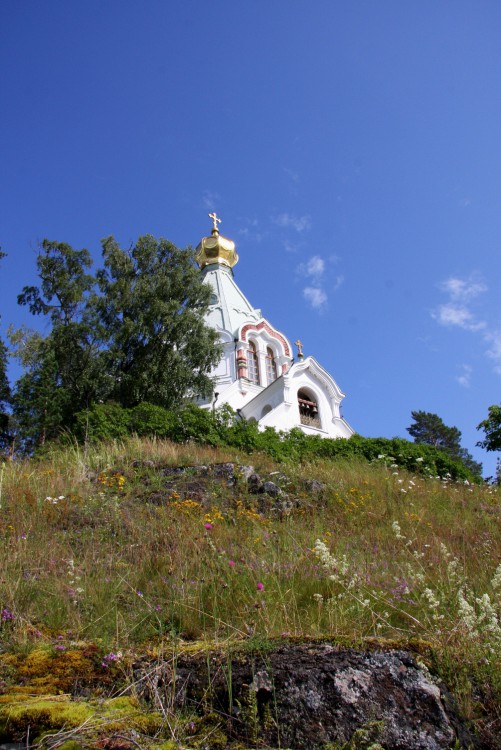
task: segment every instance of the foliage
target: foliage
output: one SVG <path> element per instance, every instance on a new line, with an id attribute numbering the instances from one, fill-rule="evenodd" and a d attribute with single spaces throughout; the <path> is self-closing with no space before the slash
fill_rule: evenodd
<path id="1" fill-rule="evenodd" d="M 11 341 L 16 346 L 15 354 L 25 369 L 15 388 L 14 407 L 25 449 L 30 450 L 58 434 L 62 428 L 71 427 L 75 413 L 103 395 L 106 380 L 100 348 L 100 329 L 92 310 L 94 279 L 88 272 L 93 263 L 87 250 L 76 251 L 67 244 L 43 240 L 37 260 L 37 266 L 41 284 L 24 288 L 18 299 L 19 304 L 28 306 L 32 315 L 44 315 L 50 322 L 52 328 L 46 337 L 22 329 L 11 332 Z"/>
<path id="2" fill-rule="evenodd" d="M 9 425 L 10 419 L 8 409 L 11 397 L 11 391 L 7 373 L 8 361 L 8 351 L 2 339 L 0 339 L 0 451 L 9 451 L 11 439 Z M 6 254 L 0 250 L 0 261 Z"/>
<path id="3" fill-rule="evenodd" d="M 151 405 L 148 419 L 154 419 L 151 409 L 156 405 L 176 409 L 195 394 L 206 396 L 213 390 L 209 374 L 220 357 L 217 332 L 204 324 L 210 293 L 194 266 L 192 250 L 179 250 L 172 243 L 146 235 L 128 252 L 121 250 L 112 237 L 103 241 L 104 266 L 95 277 L 90 273 L 92 261 L 88 250 L 75 250 L 67 244 L 43 240 L 37 260 L 40 286 L 25 287 L 18 298 L 19 304 L 28 306 L 32 314 L 45 316 L 52 327 L 46 337 L 23 328 L 10 333 L 14 353 L 25 369 L 16 385 L 13 402 L 23 448 L 29 452 L 69 429 L 82 433 L 86 426 L 75 416 L 92 405 L 112 401 L 125 408 L 136 407 L 147 399 Z M 120 428 L 117 422 L 118 411 L 95 408 L 94 437 L 119 436 L 125 434 L 127 418 Z M 130 429 L 142 435 L 142 419 L 137 413 Z"/>
<path id="4" fill-rule="evenodd" d="M 210 288 L 202 282 L 198 269 L 193 264 L 192 250 L 182 250 L 165 240 L 146 235 L 140 238 L 130 251 L 122 250 L 112 236 L 103 241 L 104 268 L 97 273 L 101 294 L 97 306 L 100 319 L 106 331 L 107 367 L 113 383 L 108 397 L 128 408 L 145 401 L 172 409 L 180 404 L 186 396 L 208 396 L 212 391 L 212 382 L 208 375 L 221 357 L 217 332 L 205 324 L 204 318 L 210 300 Z"/>
<path id="5" fill-rule="evenodd" d="M 476 444 L 488 451 L 501 451 L 501 405 L 491 405 L 488 410 L 488 417 L 479 424 L 477 428 L 483 430 L 486 438 Z"/>
<path id="6" fill-rule="evenodd" d="M 467 468 L 461 460 L 454 459 L 442 451 L 430 445 L 411 443 L 403 439 L 367 438 L 356 434 L 349 439 L 326 439 L 304 433 L 297 427 L 288 432 L 278 432 L 270 427 L 261 432 L 256 424 L 240 419 L 227 404 L 214 412 L 188 404 L 174 412 L 148 404 L 142 404 L 132 409 L 123 409 L 116 404 L 98 404 L 77 415 L 77 435 L 78 439 L 109 439 L 120 438 L 127 434 L 165 438 L 179 443 L 191 441 L 206 445 L 231 447 L 250 453 L 259 451 L 265 453 L 274 460 L 286 462 L 300 462 L 317 460 L 358 459 L 401 467 L 429 476 L 447 477 L 456 480 L 478 481 L 478 475 Z"/>
<path id="7" fill-rule="evenodd" d="M 7 374 L 7 361 L 8 363 L 7 349 L 3 341 L 0 338 L 0 451 L 8 448 L 10 442 L 9 427 L 9 414 L 7 408 L 11 398 L 10 386 Z"/>
<path id="8" fill-rule="evenodd" d="M 441 418 L 437 415 L 432 413 L 421 411 L 412 411 L 411 413 L 414 423 L 406 429 L 418 444 L 428 444 L 443 451 L 456 460 L 461 462 L 474 474 L 480 477 L 482 472 L 482 465 L 474 460 L 470 453 L 460 445 L 461 433 L 457 427 L 449 427 L 445 425 Z"/>

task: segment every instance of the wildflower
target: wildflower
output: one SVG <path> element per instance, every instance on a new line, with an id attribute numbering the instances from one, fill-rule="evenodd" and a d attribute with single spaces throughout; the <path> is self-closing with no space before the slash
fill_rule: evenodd
<path id="1" fill-rule="evenodd" d="M 10 621 L 14 619 L 14 615 L 13 614 L 8 608 L 4 608 L 1 612 L 1 621 L 4 622 Z"/>
<path id="2" fill-rule="evenodd" d="M 399 524 L 395 519 L 392 524 L 392 529 L 397 539 L 405 539 L 406 537 L 401 533 L 401 529 Z"/>
<path id="3" fill-rule="evenodd" d="M 228 564 L 230 567 L 234 567 L 236 563 L 235 562 L 234 560 L 230 559 L 229 561 L 228 559 Z"/>
<path id="4" fill-rule="evenodd" d="M 140 598 L 144 597 L 144 595 L 141 591 L 137 590 L 136 592 L 137 596 L 142 597 Z"/>
<path id="5" fill-rule="evenodd" d="M 264 584 L 262 582 L 258 582 L 256 585 L 256 589 L 259 591 L 262 591 L 264 588 Z"/>
<path id="6" fill-rule="evenodd" d="M 424 458 L 422 457 L 418 457 L 417 459 L 416 457 L 416 462 L 419 463 L 420 463 L 424 461 Z"/>
<path id="7" fill-rule="evenodd" d="M 210 522 L 206 522 L 204 525 L 204 527 L 206 530 L 210 530 L 214 527 L 213 526 Z"/>
<path id="8" fill-rule="evenodd" d="M 54 646 L 55 651 L 56 650 L 63 651 L 65 650 L 65 646 L 62 644 L 59 643 Z"/>
<path id="9" fill-rule="evenodd" d="M 493 589 L 496 590 L 501 587 L 501 562 L 497 567 L 493 577 L 491 583 Z"/>

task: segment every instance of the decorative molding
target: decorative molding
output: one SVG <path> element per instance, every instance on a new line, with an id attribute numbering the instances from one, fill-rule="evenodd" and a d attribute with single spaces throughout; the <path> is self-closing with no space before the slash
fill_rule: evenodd
<path id="1" fill-rule="evenodd" d="M 241 328 L 240 339 L 245 342 L 247 339 L 247 333 L 250 331 L 258 332 L 264 330 L 273 338 L 279 340 L 283 347 L 286 356 L 290 357 L 291 355 L 288 343 L 284 336 L 277 331 L 266 321 L 262 320 L 257 324 L 246 324 Z"/>

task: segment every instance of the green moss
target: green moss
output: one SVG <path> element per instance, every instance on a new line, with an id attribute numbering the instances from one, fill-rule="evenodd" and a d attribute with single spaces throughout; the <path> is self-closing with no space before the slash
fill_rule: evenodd
<path id="1" fill-rule="evenodd" d="M 98 735 L 104 731 L 108 733 L 128 731 L 132 729 L 140 734 L 153 735 L 158 732 L 162 724 L 162 718 L 159 713 L 143 710 L 135 697 L 121 697 L 100 702 L 96 701 L 76 701 L 65 695 L 57 696 L 31 697 L 15 693 L 0 697 L 0 737 L 16 741 L 22 740 L 29 730 L 31 737 L 36 737 L 45 732 L 76 729 L 86 723 L 86 730 Z"/>

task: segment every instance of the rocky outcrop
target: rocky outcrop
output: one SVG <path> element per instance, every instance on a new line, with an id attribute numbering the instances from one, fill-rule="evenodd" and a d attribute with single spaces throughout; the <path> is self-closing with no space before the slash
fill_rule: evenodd
<path id="1" fill-rule="evenodd" d="M 443 687 L 406 651 L 368 651 L 342 650 L 329 643 L 282 644 L 264 653 L 243 652 L 231 654 L 220 652 L 186 655 L 180 654 L 174 662 L 136 663 L 134 675 L 143 697 L 160 707 L 173 706 L 180 711 L 216 713 L 227 737 L 250 746 L 292 748 L 296 750 L 324 750 L 329 747 L 340 747 L 358 737 L 361 741 L 352 747 L 382 747 L 386 750 L 448 750 L 452 747 L 477 747 L 467 731 L 459 725 Z"/>

